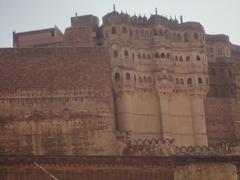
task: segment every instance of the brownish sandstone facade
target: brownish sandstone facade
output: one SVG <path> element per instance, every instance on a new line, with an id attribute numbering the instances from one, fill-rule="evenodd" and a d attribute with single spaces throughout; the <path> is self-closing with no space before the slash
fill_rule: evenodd
<path id="1" fill-rule="evenodd" d="M 195 22 L 180 22 L 155 14 L 149 18 L 132 16 L 114 11 L 103 17 L 103 24 L 99 27 L 98 18 L 92 15 L 71 17 L 71 27 L 67 28 L 63 34 L 56 28 L 20 33 L 14 33 L 14 48 L 0 48 L 0 155 L 4 160 L 0 162 L 0 179 L 45 179 L 33 164 L 33 160 L 40 162 L 60 179 L 119 179 L 175 179 L 179 180 L 190 179 L 224 179 L 234 180 L 238 177 L 236 168 L 239 163 L 240 117 L 240 47 L 231 43 L 226 35 L 207 35 L 202 25 Z M 154 158 L 163 161 L 159 164 Z"/>

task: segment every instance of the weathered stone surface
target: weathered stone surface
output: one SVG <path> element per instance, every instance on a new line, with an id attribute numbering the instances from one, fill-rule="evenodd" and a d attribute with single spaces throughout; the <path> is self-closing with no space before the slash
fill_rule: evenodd
<path id="1" fill-rule="evenodd" d="M 0 79 L 1 94 L 0 95 L 0 129 L 1 133 L 0 140 L 1 144 L 0 153 L 8 155 L 12 154 L 27 155 L 25 154 L 46 155 L 50 154 L 67 155 L 76 154 L 81 155 L 102 154 L 117 154 L 116 144 L 114 133 L 114 114 L 110 72 L 110 63 L 107 53 L 101 48 L 96 49 L 86 48 L 30 48 L 28 49 L 0 49 L 1 54 L 0 61 L 1 65 L 0 70 L 3 75 Z"/>

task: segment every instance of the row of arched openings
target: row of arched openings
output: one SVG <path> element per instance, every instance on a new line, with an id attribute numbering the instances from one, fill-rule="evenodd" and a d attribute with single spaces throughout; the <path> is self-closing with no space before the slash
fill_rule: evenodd
<path id="1" fill-rule="evenodd" d="M 158 58 L 156 59 L 160 58 L 165 59 L 165 58 L 170 59 L 171 57 L 170 53 L 157 53 L 159 52 L 155 53 L 154 58 Z M 151 55 L 149 54 L 144 54 L 138 53 L 137 57 L 139 58 L 137 59 L 151 59 Z M 182 56 L 175 56 L 174 60 L 177 61 L 183 62 L 184 60 Z M 129 58 L 129 53 L 126 49 L 124 52 L 124 56 L 125 58 Z M 113 54 L 114 57 L 118 57 L 119 55 L 118 51 L 116 49 Z M 198 54 L 196 57 L 197 62 L 198 61 L 202 60 L 201 59 L 201 58 Z M 190 62 L 190 56 L 186 56 L 185 60 L 188 62 L 189 60 Z M 132 54 L 132 58 L 135 59 L 135 56 L 133 52 Z"/>
<path id="2" fill-rule="evenodd" d="M 139 82 L 152 83 L 152 79 L 149 75 L 149 77 L 143 76 L 144 77 L 140 76 L 138 78 Z M 121 79 L 120 73 L 116 72 L 114 76 L 115 81 L 120 81 Z M 130 73 L 126 73 L 125 75 L 125 79 L 127 80 L 131 80 L 131 76 Z M 137 80 L 136 75 L 134 75 L 133 78 L 136 83 Z"/>
<path id="3" fill-rule="evenodd" d="M 160 28 L 158 29 L 154 28 L 156 29 L 153 29 L 153 35 L 156 36 L 163 36 L 167 39 L 170 39 L 176 42 L 181 42 L 183 38 L 183 40 L 185 41 L 183 42 L 189 42 L 190 36 L 188 32 L 185 32 L 182 39 L 182 35 L 179 33 L 174 32 L 172 33 L 167 30 L 164 30 Z M 141 31 L 137 29 L 136 28 L 135 32 L 137 36 L 140 35 L 145 37 L 150 35 L 148 30 L 141 30 Z M 196 32 L 194 32 L 193 37 L 195 40 L 199 40 L 199 34 Z M 126 27 L 124 26 L 123 26 L 121 31 L 124 35 L 125 34 L 128 32 Z M 116 34 L 117 32 L 117 28 L 114 26 L 113 25 L 111 32 L 112 30 L 112 34 Z M 129 30 L 130 35 L 134 34 L 133 33 L 132 29 Z"/>
<path id="4" fill-rule="evenodd" d="M 150 77 L 142 76 L 144 77 L 140 76 L 138 78 L 139 82 L 147 82 L 152 83 L 152 78 Z M 163 79 L 170 80 L 168 81 L 173 81 L 173 79 L 171 75 L 170 74 L 167 78 L 167 75 L 163 75 L 162 79 L 161 76 L 157 76 L 157 80 L 160 81 Z M 121 79 L 120 73 L 118 72 L 116 72 L 114 76 L 115 81 L 120 81 Z M 176 78 L 176 84 L 184 84 L 184 79 L 182 78 Z M 193 83 L 193 82 L 192 78 L 188 78 L 187 80 L 187 84 L 191 86 Z M 125 76 L 126 80 L 131 80 L 131 76 L 130 73 L 126 73 Z M 199 85 L 200 84 L 203 84 L 203 82 L 202 78 L 198 77 L 197 81 Z M 134 75 L 134 79 L 135 83 L 137 79 L 136 76 L 137 75 Z"/>
<path id="5" fill-rule="evenodd" d="M 183 86 L 184 82 L 184 79 L 182 78 L 176 78 L 176 84 L 182 84 Z M 188 78 L 187 80 L 187 84 L 191 86 L 193 83 L 193 82 L 192 78 Z M 203 84 L 203 82 L 202 78 L 198 77 L 197 81 L 198 83 L 199 84 Z"/>

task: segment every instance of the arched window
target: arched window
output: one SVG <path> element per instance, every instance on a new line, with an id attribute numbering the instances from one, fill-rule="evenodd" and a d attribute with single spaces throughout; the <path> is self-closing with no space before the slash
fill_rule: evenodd
<path id="1" fill-rule="evenodd" d="M 159 58 L 159 53 L 155 53 L 155 58 Z"/>
<path id="2" fill-rule="evenodd" d="M 134 75 L 134 80 L 136 83 L 136 75 Z"/>
<path id="3" fill-rule="evenodd" d="M 141 35 L 143 38 L 144 34 L 144 30 L 141 30 Z"/>
<path id="4" fill-rule="evenodd" d="M 188 82 L 187 80 L 188 85 L 192 85 L 192 79 L 190 78 L 188 78 Z"/>
<path id="5" fill-rule="evenodd" d="M 163 36 L 163 31 L 160 27 L 159 31 L 159 35 L 162 36 Z"/>
<path id="6" fill-rule="evenodd" d="M 139 80 L 140 84 L 142 81 L 142 77 L 140 75 Z"/>
<path id="7" fill-rule="evenodd" d="M 173 79 L 171 75 L 169 75 L 168 78 L 169 81 L 173 81 Z"/>
<path id="8" fill-rule="evenodd" d="M 184 41 L 187 42 L 189 41 L 188 33 L 184 33 Z"/>
<path id="9" fill-rule="evenodd" d="M 169 32 L 169 39 L 172 40 L 172 34 L 173 33 Z"/>
<path id="10" fill-rule="evenodd" d="M 180 83 L 181 81 L 181 84 L 184 84 L 184 81 L 181 77 Z"/>
<path id="11" fill-rule="evenodd" d="M 149 34 L 149 33 L 146 29 L 145 33 L 145 37 L 148 38 Z"/>
<path id="12" fill-rule="evenodd" d="M 145 54 L 142 55 L 144 60 L 145 58 L 146 60 L 146 55 Z"/>
<path id="13" fill-rule="evenodd" d="M 113 54 L 114 57 L 118 57 L 118 51 L 115 50 Z"/>
<path id="14" fill-rule="evenodd" d="M 170 59 L 170 53 L 167 53 L 167 58 Z"/>
<path id="15" fill-rule="evenodd" d="M 197 55 L 196 58 L 196 60 L 200 61 L 201 59 L 199 55 Z"/>
<path id="16" fill-rule="evenodd" d="M 173 41 L 177 41 L 176 33 L 173 33 Z"/>
<path id="17" fill-rule="evenodd" d="M 132 59 L 135 59 L 135 56 L 133 52 L 132 55 Z"/>
<path id="18" fill-rule="evenodd" d="M 124 53 L 125 58 L 128 58 L 129 56 L 129 54 L 127 50 L 125 50 Z"/>
<path id="19" fill-rule="evenodd" d="M 164 32 L 164 36 L 167 40 L 168 38 L 168 31 L 166 29 Z"/>
<path id="20" fill-rule="evenodd" d="M 158 34 L 156 29 L 154 29 L 153 32 L 154 36 L 157 36 Z"/>
<path id="21" fill-rule="evenodd" d="M 163 53 L 161 53 L 161 58 L 166 58 L 165 54 Z"/>
<path id="22" fill-rule="evenodd" d="M 127 29 L 124 25 L 124 27 L 122 27 L 122 33 L 127 33 Z"/>
<path id="23" fill-rule="evenodd" d="M 119 72 L 115 73 L 115 77 L 114 75 L 115 81 L 120 81 L 120 74 L 118 73 Z"/>
<path id="24" fill-rule="evenodd" d="M 175 61 L 178 61 L 178 56 L 175 56 Z"/>
<path id="25" fill-rule="evenodd" d="M 180 56 L 179 61 L 183 62 L 183 60 L 182 56 Z"/>
<path id="26" fill-rule="evenodd" d="M 148 59 L 151 59 L 151 57 L 149 53 L 148 55 Z"/>
<path id="27" fill-rule="evenodd" d="M 130 73 L 126 73 L 126 80 L 130 80 L 131 78 Z"/>
<path id="28" fill-rule="evenodd" d="M 199 39 L 198 33 L 196 31 L 194 34 L 194 39 L 197 40 Z"/>
<path id="29" fill-rule="evenodd" d="M 203 83 L 202 78 L 199 77 L 198 79 L 198 83 L 201 84 Z"/>
<path id="30" fill-rule="evenodd" d="M 138 59 L 141 59 L 141 54 L 139 52 L 138 57 Z"/>
<path id="31" fill-rule="evenodd" d="M 116 34 L 117 32 L 116 27 L 114 25 L 112 28 L 112 34 Z"/>
<path id="32" fill-rule="evenodd" d="M 187 56 L 186 59 L 187 62 L 190 61 L 190 56 Z"/>
<path id="33" fill-rule="evenodd" d="M 176 84 L 179 84 L 180 83 L 178 78 L 176 78 Z"/>
<path id="34" fill-rule="evenodd" d="M 163 79 L 167 79 L 167 75 L 164 74 L 163 77 Z"/>
<path id="35" fill-rule="evenodd" d="M 177 36 L 177 41 L 180 42 L 182 41 L 181 35 L 178 33 Z"/>
<path id="36" fill-rule="evenodd" d="M 143 77 L 145 84 L 147 81 L 147 79 L 144 75 L 144 79 Z"/>

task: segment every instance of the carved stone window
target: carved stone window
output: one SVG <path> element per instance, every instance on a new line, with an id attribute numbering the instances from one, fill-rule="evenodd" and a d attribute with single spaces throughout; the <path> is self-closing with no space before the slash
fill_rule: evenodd
<path id="1" fill-rule="evenodd" d="M 181 34 L 178 33 L 177 36 L 177 41 L 181 42 L 182 41 Z"/>
<path id="2" fill-rule="evenodd" d="M 173 36 L 173 41 L 177 41 L 177 38 L 176 33 L 173 33 L 172 38 Z"/>
<path id="3" fill-rule="evenodd" d="M 181 81 L 181 84 L 184 84 L 184 81 L 181 77 L 180 83 Z"/>
<path id="4" fill-rule="evenodd" d="M 143 77 L 145 84 L 147 81 L 147 79 L 144 75 L 144 79 Z"/>
<path id="5" fill-rule="evenodd" d="M 114 25 L 112 28 L 112 34 L 116 34 L 117 32 L 116 27 Z"/>
<path id="6" fill-rule="evenodd" d="M 203 83 L 202 77 L 201 79 L 199 76 L 198 81 L 198 83 L 201 84 Z"/>
<path id="7" fill-rule="evenodd" d="M 114 57 L 118 57 L 118 51 L 114 51 L 113 56 Z"/>
<path id="8" fill-rule="evenodd" d="M 201 58 L 198 54 L 196 57 L 197 62 L 198 61 L 202 60 L 201 59 Z"/>
<path id="9" fill-rule="evenodd" d="M 176 78 L 176 84 L 180 84 L 179 80 L 180 79 Z"/>
<path id="10" fill-rule="evenodd" d="M 127 50 L 125 50 L 124 53 L 124 57 L 127 58 L 129 57 L 129 54 Z"/>
<path id="11" fill-rule="evenodd" d="M 141 54 L 139 52 L 138 57 L 138 59 L 141 59 Z"/>
<path id="12" fill-rule="evenodd" d="M 144 53 L 143 55 L 143 59 L 146 59 L 146 55 Z"/>
<path id="13" fill-rule="evenodd" d="M 194 34 L 194 39 L 197 40 L 199 39 L 198 33 L 196 31 Z"/>
<path id="14" fill-rule="evenodd" d="M 164 58 L 165 60 L 166 57 L 164 53 L 161 53 L 161 58 Z"/>
<path id="15" fill-rule="evenodd" d="M 130 80 L 131 78 L 130 73 L 126 73 L 126 80 Z"/>
<path id="16" fill-rule="evenodd" d="M 179 61 L 182 62 L 183 62 L 183 58 L 184 57 L 180 56 Z"/>
<path id="17" fill-rule="evenodd" d="M 124 27 L 122 27 L 122 33 L 125 33 L 126 35 L 127 31 L 127 29 L 124 25 Z"/>
<path id="18" fill-rule="evenodd" d="M 156 29 L 154 29 L 153 32 L 154 36 L 157 36 L 158 34 Z"/>
<path id="19" fill-rule="evenodd" d="M 187 81 L 188 85 L 192 85 L 192 83 L 193 83 L 191 78 L 187 78 L 189 79 Z"/>
<path id="20" fill-rule="evenodd" d="M 120 79 L 120 74 L 118 73 L 119 72 L 115 73 L 115 77 L 114 75 L 115 81 L 120 81 L 121 77 Z"/>
<path id="21" fill-rule="evenodd" d="M 170 59 L 170 53 L 167 53 L 167 58 Z"/>
<path id="22" fill-rule="evenodd" d="M 190 60 L 190 56 L 187 56 L 186 59 L 187 62 L 191 61 Z"/>
<path id="23" fill-rule="evenodd" d="M 185 42 L 189 42 L 189 38 L 188 33 L 184 33 L 184 40 Z"/>
<path id="24" fill-rule="evenodd" d="M 178 61 L 178 56 L 175 56 L 175 61 Z"/>

